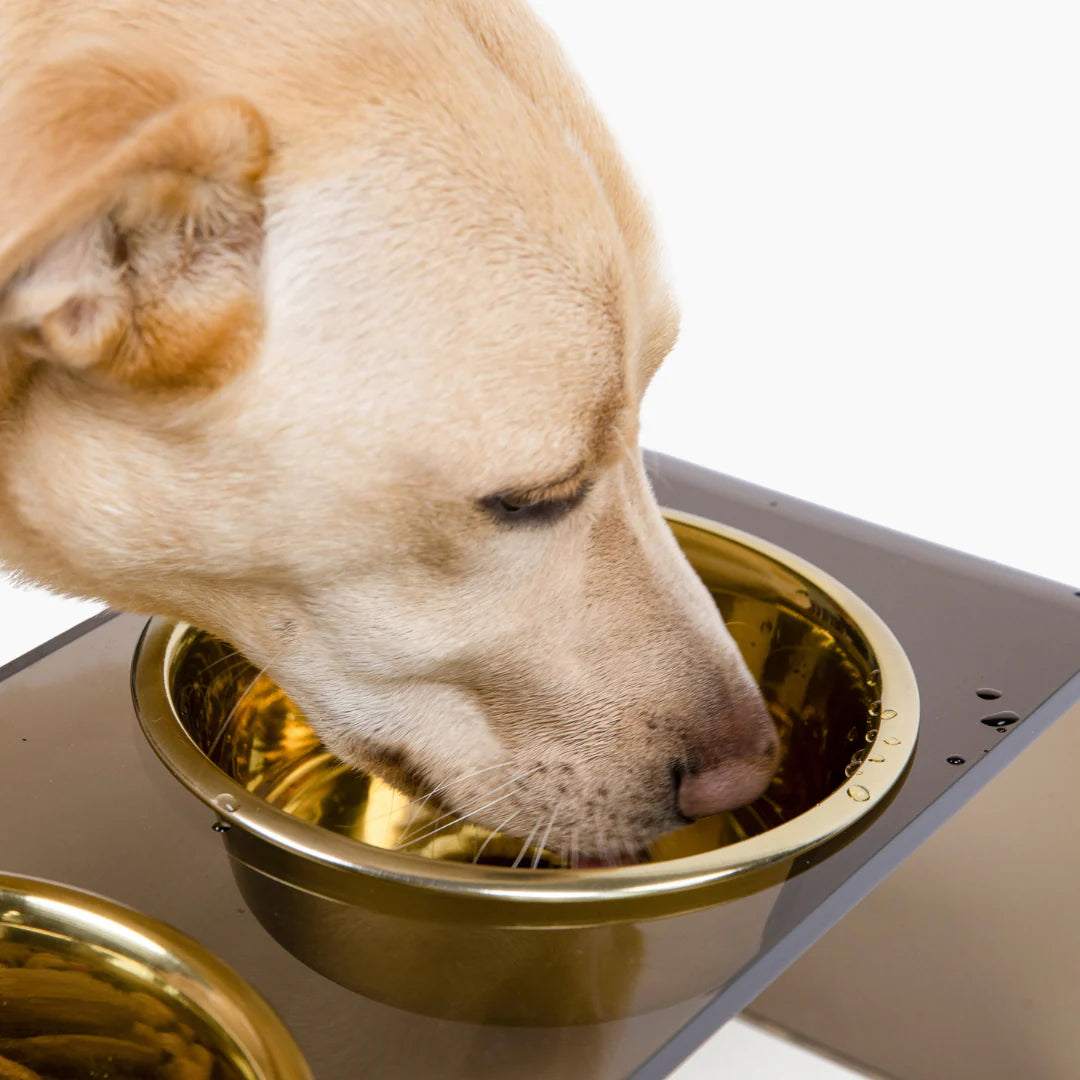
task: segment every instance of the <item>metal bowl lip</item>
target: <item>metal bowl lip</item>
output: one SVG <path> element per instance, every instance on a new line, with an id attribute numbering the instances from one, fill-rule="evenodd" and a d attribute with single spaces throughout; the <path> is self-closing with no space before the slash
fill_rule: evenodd
<path id="1" fill-rule="evenodd" d="M 678 893 L 743 878 L 794 858 L 841 834 L 877 807 L 903 775 L 915 749 L 919 723 L 919 697 L 916 677 L 901 643 L 874 610 L 840 581 L 788 550 L 746 532 L 694 515 L 664 508 L 666 519 L 742 546 L 779 563 L 784 570 L 804 579 L 831 598 L 868 641 L 880 667 L 882 712 L 877 735 L 866 751 L 881 750 L 885 739 L 896 739 L 871 779 L 854 781 L 870 793 L 866 801 L 854 801 L 843 785 L 813 807 L 781 825 L 743 841 L 693 856 L 616 868 L 537 870 L 442 862 L 379 847 L 334 834 L 265 803 L 213 764 L 186 733 L 172 699 L 167 676 L 174 655 L 190 625 L 158 616 L 148 621 L 131 663 L 132 692 L 139 723 L 152 748 L 175 777 L 232 827 L 241 829 L 276 847 L 334 871 L 373 876 L 416 888 L 523 903 L 599 903 Z"/>
<path id="2" fill-rule="evenodd" d="M 299 1048 L 277 1013 L 245 979 L 193 939 L 170 926 L 98 894 L 51 881 L 0 872 L 0 923 L 48 930 L 50 922 L 79 940 L 102 946 L 159 971 L 166 967 L 179 993 L 197 1009 L 206 1010 L 247 1057 L 248 1064 L 262 1080 L 315 1080 Z M 221 1014 L 221 999 L 227 1001 L 236 1014 L 231 1025 Z M 235 1019 L 242 1019 L 246 1031 L 236 1031 Z M 19 912 L 19 918 L 12 918 L 10 912 Z"/>

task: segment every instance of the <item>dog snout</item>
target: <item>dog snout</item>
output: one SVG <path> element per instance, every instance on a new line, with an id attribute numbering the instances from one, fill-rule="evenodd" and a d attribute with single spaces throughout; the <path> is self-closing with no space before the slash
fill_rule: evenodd
<path id="1" fill-rule="evenodd" d="M 739 808 L 756 800 L 766 791 L 775 772 L 775 754 L 765 757 L 735 758 L 700 772 L 682 774 L 678 785 L 677 802 L 680 815 L 692 820 Z"/>
<path id="2" fill-rule="evenodd" d="M 745 806 L 764 794 L 776 772 L 779 762 L 780 746 L 775 727 L 763 701 L 759 698 L 742 701 L 732 719 L 724 725 L 725 733 L 715 744 L 697 752 L 695 765 L 677 771 L 676 803 L 680 816 L 693 820 Z"/>

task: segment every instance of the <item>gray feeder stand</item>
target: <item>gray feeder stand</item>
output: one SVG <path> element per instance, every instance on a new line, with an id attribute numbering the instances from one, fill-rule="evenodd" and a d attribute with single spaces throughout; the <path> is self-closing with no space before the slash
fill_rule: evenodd
<path id="1" fill-rule="evenodd" d="M 178 785 L 152 753 L 135 722 L 129 686 L 132 655 L 146 620 L 131 615 L 99 616 L 0 670 L 0 821 L 0 867 L 100 893 L 173 925 L 206 946 L 248 979 L 280 1011 L 319 1080 L 494 1077 L 500 1080 L 651 1080 L 665 1076 L 776 978 L 1051 723 L 1080 700 L 1080 596 L 1071 588 L 938 547 L 665 457 L 646 456 L 660 503 L 741 529 L 790 550 L 845 583 L 884 619 L 907 652 L 919 684 L 921 719 L 918 750 L 899 791 L 872 824 L 836 851 L 783 883 L 752 959 L 719 991 L 655 1013 L 600 1025 L 565 1028 L 500 1028 L 431 1019 L 381 1005 L 343 989 L 311 971 L 270 939 L 243 905 L 205 808 Z M 1001 698 L 978 695 L 993 688 Z"/>

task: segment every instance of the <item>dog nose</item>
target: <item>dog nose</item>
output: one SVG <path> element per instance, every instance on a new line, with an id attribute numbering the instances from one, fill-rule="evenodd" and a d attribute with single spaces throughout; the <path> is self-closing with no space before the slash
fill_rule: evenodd
<path id="1" fill-rule="evenodd" d="M 681 814 L 688 819 L 696 819 L 739 808 L 752 802 L 761 796 L 768 787 L 774 772 L 772 765 L 762 766 L 757 760 L 737 759 L 695 774 L 685 774 L 681 777 L 678 790 L 678 807 Z"/>
<path id="2" fill-rule="evenodd" d="M 774 736 L 756 753 L 735 755 L 699 771 L 680 774 L 677 792 L 677 803 L 680 814 L 688 819 L 696 819 L 739 808 L 753 802 L 766 791 L 777 769 L 779 754 L 779 745 Z"/>
<path id="3" fill-rule="evenodd" d="M 764 794 L 779 766 L 780 744 L 777 728 L 761 691 L 747 669 L 730 667 L 714 674 L 701 693 L 693 723 L 684 728 L 682 760 L 676 762 L 676 806 L 682 817 L 693 820 L 745 806 Z"/>

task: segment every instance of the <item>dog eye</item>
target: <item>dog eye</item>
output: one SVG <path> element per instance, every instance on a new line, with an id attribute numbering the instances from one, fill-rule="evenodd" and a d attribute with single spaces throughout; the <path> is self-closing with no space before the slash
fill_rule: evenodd
<path id="1" fill-rule="evenodd" d="M 507 524 L 536 526 L 550 524 L 565 516 L 579 504 L 586 494 L 587 486 L 583 486 L 569 496 L 550 499 L 535 499 L 510 493 L 502 493 L 489 496 L 480 500 L 481 505 L 496 521 Z"/>

